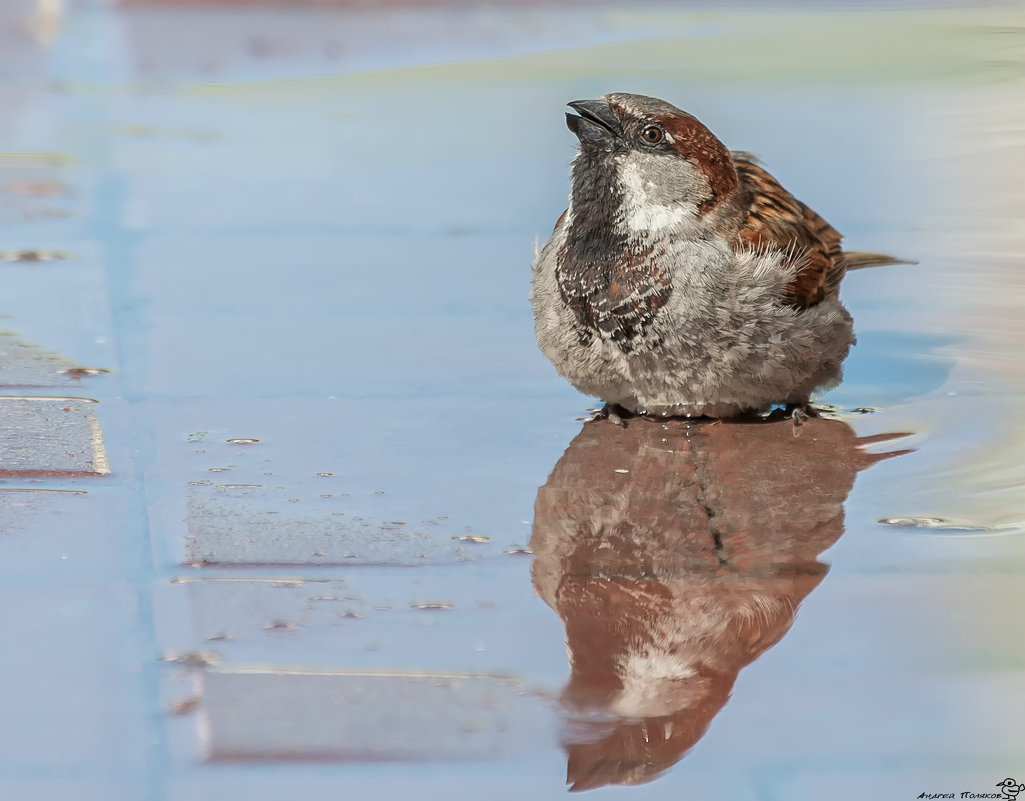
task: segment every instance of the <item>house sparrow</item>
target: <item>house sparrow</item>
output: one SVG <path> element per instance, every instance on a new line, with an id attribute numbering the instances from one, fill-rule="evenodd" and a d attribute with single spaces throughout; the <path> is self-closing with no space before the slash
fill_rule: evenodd
<path id="1" fill-rule="evenodd" d="M 907 434 L 882 434 L 859 438 L 851 427 L 838 420 L 808 421 L 809 436 L 793 438 L 786 421 L 754 426 L 677 421 L 625 428 L 583 425 L 536 495 L 530 546 L 535 555 L 531 573 L 536 592 L 563 621 L 570 677 L 560 696 L 565 718 L 561 739 L 567 755 L 567 779 L 574 790 L 650 781 L 679 760 L 701 737 L 729 699 L 740 671 L 780 640 L 789 629 L 803 599 L 822 581 L 829 569 L 818 556 L 837 542 L 844 532 L 844 504 L 860 470 L 909 451 L 877 447 Z"/>
<path id="2" fill-rule="evenodd" d="M 580 391 L 606 401 L 606 411 L 666 416 L 723 417 L 764 410 L 776 403 L 807 411 L 812 391 L 839 383 L 842 363 L 854 339 L 852 319 L 838 298 L 838 288 L 848 268 L 893 262 L 880 254 L 845 254 L 840 247 L 841 235 L 816 213 L 792 196 L 750 154 L 729 150 L 695 117 L 659 99 L 615 92 L 598 99 L 568 103 L 578 114 L 566 114 L 567 125 L 580 141 L 571 169 L 572 188 L 568 207 L 533 262 L 531 298 L 539 346 L 560 373 Z"/>

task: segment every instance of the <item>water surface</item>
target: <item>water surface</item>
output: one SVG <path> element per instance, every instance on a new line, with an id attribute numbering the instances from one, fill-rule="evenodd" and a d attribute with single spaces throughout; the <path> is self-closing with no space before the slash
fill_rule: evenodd
<path id="1" fill-rule="evenodd" d="M 272 10 L 66 3 L 11 6 L 0 63 L 0 251 L 59 250 L 67 259 L 5 261 L 4 323 L 22 366 L 4 394 L 94 397 L 111 475 L 46 475 L 45 448 L 35 473 L 0 479 L 5 522 L 0 589 L 9 607 L 0 735 L 0 794 L 5 798 L 279 798 L 282 794 L 423 799 L 563 797 L 568 782 L 610 798 L 914 798 L 922 792 L 979 792 L 1023 771 L 1024 650 L 1014 625 L 1023 585 L 1022 350 L 1022 15 L 1010 8 L 873 12 L 545 9 Z M 844 384 L 821 398 L 840 412 L 795 438 L 790 429 L 686 431 L 639 423 L 625 432 L 579 421 L 591 403 L 556 376 L 534 345 L 527 295 L 531 252 L 564 207 L 573 139 L 561 123 L 564 102 L 619 89 L 661 96 L 698 115 L 730 146 L 755 151 L 783 183 L 846 234 L 851 248 L 886 251 L 919 262 L 849 275 L 842 294 L 859 330 Z M 113 374 L 55 374 L 56 364 L 111 368 Z M 700 526 L 698 508 L 719 513 L 715 527 Z M 762 464 L 767 481 L 736 471 Z"/>

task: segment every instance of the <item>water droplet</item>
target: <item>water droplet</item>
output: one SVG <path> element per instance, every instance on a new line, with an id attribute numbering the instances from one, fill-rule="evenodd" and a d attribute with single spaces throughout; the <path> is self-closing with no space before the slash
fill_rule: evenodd
<path id="1" fill-rule="evenodd" d="M 280 620 L 275 620 L 268 623 L 263 626 L 264 629 L 270 631 L 295 631 L 299 626 L 298 624 L 293 622 Z"/>
<path id="2" fill-rule="evenodd" d="M 211 652 L 179 652 L 169 651 L 160 656 L 161 661 L 182 665 L 188 667 L 195 667 L 202 668 L 215 666 L 220 662 L 220 657 L 217 653 Z"/>
<path id="3" fill-rule="evenodd" d="M 188 714 L 195 710 L 199 705 L 201 700 L 199 696 L 191 696 L 186 698 L 170 702 L 167 706 L 167 713 L 173 716 L 183 716 Z"/>
<path id="4" fill-rule="evenodd" d="M 491 542 L 491 537 L 484 535 L 471 535 L 452 536 L 451 539 L 462 542 L 479 543 Z"/>
<path id="5" fill-rule="evenodd" d="M 883 524 L 898 527 L 935 527 L 948 522 L 941 518 L 915 517 L 894 517 L 881 519 L 877 522 Z"/>
<path id="6" fill-rule="evenodd" d="M 69 254 L 59 251 L 40 249 L 28 249 L 24 250 L 6 250 L 0 251 L 0 260 L 11 262 L 31 263 L 34 262 L 46 262 L 67 259 Z"/>
<path id="7" fill-rule="evenodd" d="M 506 550 L 505 549 L 503 553 L 511 555 L 532 555 L 534 554 L 533 550 L 529 547 L 521 547 L 515 546 Z"/>
<path id="8" fill-rule="evenodd" d="M 227 472 L 232 469 L 229 467 L 211 467 L 213 468 L 208 468 L 208 472 Z"/>
<path id="9" fill-rule="evenodd" d="M 317 475 L 315 476 L 322 477 L 330 477 L 334 475 L 333 473 L 329 472 L 320 472 L 315 474 Z"/>
<path id="10" fill-rule="evenodd" d="M 410 603 L 411 608 L 423 610 L 448 610 L 454 608 L 454 604 L 446 602 L 434 601 L 427 601 L 429 602 Z"/>
<path id="11" fill-rule="evenodd" d="M 626 474 L 629 473 L 629 470 L 624 468 L 620 468 L 618 469 L 614 469 L 614 472 L 622 474 Z"/>
<path id="12" fill-rule="evenodd" d="M 227 443 L 232 444 L 236 444 L 245 445 L 259 443 L 261 440 L 257 438 L 231 438 L 226 440 Z"/>
<path id="13" fill-rule="evenodd" d="M 878 523 L 900 528 L 921 528 L 937 530 L 953 533 L 978 533 L 992 531 L 991 527 L 956 522 L 945 518 L 921 516 L 909 516 L 905 517 L 896 517 L 879 519 Z"/>
<path id="14" fill-rule="evenodd" d="M 58 373 L 67 375 L 71 377 L 78 378 L 86 376 L 94 376 L 104 374 L 108 374 L 112 372 L 109 368 L 88 367 L 74 367 L 58 371 Z"/>

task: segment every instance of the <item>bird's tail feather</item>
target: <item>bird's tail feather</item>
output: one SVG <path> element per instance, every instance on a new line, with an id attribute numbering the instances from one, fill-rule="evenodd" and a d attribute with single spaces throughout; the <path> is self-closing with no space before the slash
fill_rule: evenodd
<path id="1" fill-rule="evenodd" d="M 900 259 L 887 254 L 862 251 L 845 251 L 844 254 L 847 270 L 853 270 L 865 268 L 898 264 L 916 264 L 917 262 L 909 260 Z"/>

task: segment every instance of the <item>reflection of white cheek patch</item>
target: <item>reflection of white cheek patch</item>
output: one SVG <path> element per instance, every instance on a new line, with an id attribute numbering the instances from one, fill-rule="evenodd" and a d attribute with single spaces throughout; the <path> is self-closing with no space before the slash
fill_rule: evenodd
<path id="1" fill-rule="evenodd" d="M 681 228 L 684 224 L 692 221 L 695 215 L 693 210 L 682 206 L 669 206 L 649 200 L 649 188 L 652 184 L 644 179 L 636 165 L 624 164 L 619 171 L 624 192 L 624 221 L 628 229 L 633 232 L 647 232 Z"/>

